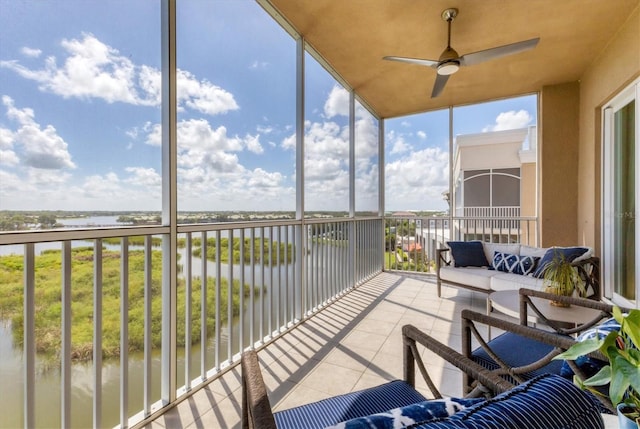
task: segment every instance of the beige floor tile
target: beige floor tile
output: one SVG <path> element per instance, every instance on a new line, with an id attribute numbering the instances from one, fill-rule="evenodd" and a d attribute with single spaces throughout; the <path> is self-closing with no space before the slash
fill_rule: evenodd
<path id="1" fill-rule="evenodd" d="M 386 310 L 378 306 L 370 311 L 366 314 L 367 319 L 371 319 L 380 321 L 384 321 L 392 323 L 397 323 L 403 316 L 405 312 L 401 312 L 390 310 Z"/>
<path id="2" fill-rule="evenodd" d="M 331 396 L 329 394 L 299 384 L 295 386 L 287 396 L 282 400 L 274 405 L 272 402 L 272 407 L 274 411 L 284 410 L 321 400 Z"/>
<path id="3" fill-rule="evenodd" d="M 372 373 L 364 372 L 358 381 L 354 386 L 353 391 L 357 391 L 377 386 L 388 382 L 392 380 Z"/>
<path id="4" fill-rule="evenodd" d="M 350 392 L 361 376 L 363 372 L 326 363 L 320 363 L 300 384 L 313 389 L 326 393 L 330 396 Z"/>
<path id="5" fill-rule="evenodd" d="M 239 390 L 241 386 L 241 371 L 239 366 L 237 366 L 231 370 L 227 372 L 221 377 L 211 382 L 207 387 L 211 391 L 223 396 L 227 396 Z"/>
<path id="6" fill-rule="evenodd" d="M 323 362 L 363 372 L 377 352 L 370 350 L 360 347 L 353 347 L 347 348 L 339 344 L 335 349 L 330 352 L 323 360 Z"/>
<path id="7" fill-rule="evenodd" d="M 365 318 L 354 327 L 354 330 L 362 331 L 367 332 L 374 333 L 382 335 L 389 335 L 393 331 L 396 326 L 396 323 L 367 318 Z"/>
<path id="8" fill-rule="evenodd" d="M 353 347 L 358 347 L 363 348 L 377 352 L 387 339 L 387 336 L 369 332 L 357 331 L 353 331 L 339 343 L 348 348 Z"/>
<path id="9" fill-rule="evenodd" d="M 364 374 L 375 375 L 390 380 L 403 378 L 403 357 L 402 352 L 394 354 L 377 353 L 366 370 Z"/>
<path id="10" fill-rule="evenodd" d="M 323 310 L 260 350 L 258 354 L 271 403 L 275 410 L 293 407 L 351 391 L 375 386 L 403 376 L 402 325 L 412 324 L 455 350 L 460 350 L 461 340 L 460 313 L 463 308 L 472 308 L 481 313 L 485 312 L 485 295 L 443 286 L 443 299 L 436 296 L 435 280 L 424 277 L 408 277 L 393 273 L 384 273 L 327 305 Z M 172 428 L 236 428 L 240 426 L 241 394 L 240 368 L 236 367 L 146 427 L 153 429 Z M 445 395 L 461 396 L 462 378 L 459 370 L 420 345 L 419 350 L 433 380 Z M 432 397 L 418 370 L 416 376 L 416 388 L 427 397 Z"/>
<path id="11" fill-rule="evenodd" d="M 235 395 L 227 398 L 220 402 L 217 406 L 213 407 L 199 418 L 189 425 L 184 427 L 188 429 L 199 428 L 218 428 L 239 429 L 241 424 L 241 395 Z"/>

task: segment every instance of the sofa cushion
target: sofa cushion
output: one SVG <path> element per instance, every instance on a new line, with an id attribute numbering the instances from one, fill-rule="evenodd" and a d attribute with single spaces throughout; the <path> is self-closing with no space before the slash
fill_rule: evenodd
<path id="1" fill-rule="evenodd" d="M 524 256 L 512 254 L 496 251 L 492 259 L 490 269 L 494 269 L 496 270 L 515 274 L 526 275 L 534 271 L 540 258 L 532 256 Z"/>
<path id="2" fill-rule="evenodd" d="M 483 246 L 487 260 L 487 261 L 491 262 L 493 258 L 496 251 L 499 252 L 512 254 L 519 255 L 521 245 L 516 243 L 488 243 L 484 242 Z"/>
<path id="3" fill-rule="evenodd" d="M 481 241 L 448 241 L 447 244 L 451 250 L 451 254 L 454 261 L 454 267 L 465 267 L 470 266 L 481 267 L 488 266 L 489 264 L 485 255 L 483 245 Z"/>
<path id="4" fill-rule="evenodd" d="M 513 368 L 527 365 L 537 361 L 552 351 L 555 347 L 511 332 L 505 332 L 488 342 L 489 347 L 510 367 Z M 497 369 L 499 366 L 485 350 L 480 347 L 472 352 L 471 356 L 473 360 L 485 368 L 492 370 Z M 526 379 L 530 379 L 542 374 L 560 374 L 562 365 L 562 361 L 554 360 L 542 368 L 520 375 Z M 511 382 L 517 384 L 517 382 L 509 376 L 503 376 Z"/>
<path id="5" fill-rule="evenodd" d="M 571 382 L 556 375 L 545 374 L 520 385 L 502 394 L 466 409 L 447 418 L 417 426 L 414 428 L 429 429 L 471 428 L 494 429 L 604 429 L 604 424 L 597 401 L 593 396 L 582 391 Z"/>
<path id="6" fill-rule="evenodd" d="M 522 275 L 509 273 L 495 272 L 498 274 L 490 278 L 490 289 L 494 291 L 514 290 L 518 290 L 521 288 L 525 288 L 537 290 L 543 290 L 545 285 L 543 279 L 536 278 L 531 275 Z"/>
<path id="7" fill-rule="evenodd" d="M 461 399 L 459 398 L 446 398 L 420 402 L 406 406 L 393 409 L 385 412 L 356 418 L 327 427 L 326 429 L 396 429 L 405 428 L 412 425 L 428 422 L 438 418 L 448 417 L 470 406 L 484 401 L 484 398 Z"/>
<path id="8" fill-rule="evenodd" d="M 448 266 L 440 267 L 440 280 L 452 282 L 466 285 L 472 287 L 489 291 L 491 288 L 491 278 L 498 273 L 497 271 L 488 269 L 488 267 L 474 267 L 456 268 Z"/>
<path id="9" fill-rule="evenodd" d="M 541 258 L 543 257 L 548 249 L 548 248 L 535 247 L 526 245 L 521 245 L 520 248 L 520 255 L 523 256 L 533 256 Z"/>
<path id="10" fill-rule="evenodd" d="M 578 259 L 584 259 L 586 255 L 590 253 L 590 249 L 585 247 L 552 247 L 546 251 L 544 256 L 539 262 L 537 267 L 533 275 L 538 278 L 543 278 L 547 265 L 551 263 L 554 258 L 558 255 L 564 258 L 566 261 L 571 262 Z"/>
<path id="11" fill-rule="evenodd" d="M 332 397 L 316 402 L 285 410 L 274 413 L 274 418 L 278 429 L 320 429 L 339 422 L 386 411 L 393 408 L 401 407 L 426 400 L 427 399 L 404 381 L 397 380 L 379 386 L 359 391 Z"/>

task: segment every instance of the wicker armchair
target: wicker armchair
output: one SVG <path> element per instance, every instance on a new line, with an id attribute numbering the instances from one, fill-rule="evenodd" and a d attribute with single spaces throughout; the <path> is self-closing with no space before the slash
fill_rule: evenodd
<path id="1" fill-rule="evenodd" d="M 506 391 L 514 387 L 512 383 L 492 373 L 466 357 L 410 325 L 403 326 L 404 360 L 404 381 L 395 381 L 372 388 L 326 399 L 319 402 L 279 412 L 274 416 L 260 369 L 258 357 L 255 351 L 245 351 L 241 357 L 242 379 L 242 429 L 276 429 L 276 423 L 295 421 L 301 415 L 314 413 L 313 423 L 308 422 L 303 426 L 307 429 L 314 427 L 320 428 L 353 418 L 386 411 L 393 408 L 405 406 L 420 401 L 425 401 L 425 397 L 415 390 L 415 371 L 416 365 L 435 399 L 442 396 L 431 379 L 417 347 L 421 345 L 443 357 L 461 370 L 467 376 L 479 381 L 483 386 L 466 393 L 465 397 L 490 397 Z M 302 427 L 298 422 L 298 426 L 291 425 L 287 427 Z"/>
<path id="2" fill-rule="evenodd" d="M 578 429 L 603 429 L 604 425 L 599 408 L 594 399 L 574 386 L 571 382 L 555 375 L 544 374 L 517 386 L 497 373 L 482 367 L 472 359 L 457 352 L 410 325 L 403 326 L 404 381 L 396 380 L 368 389 L 329 398 L 283 411 L 273 413 L 261 373 L 257 354 L 254 350 L 243 353 L 241 361 L 242 369 L 242 429 L 291 429 L 295 428 L 320 429 L 353 419 L 363 418 L 368 422 L 372 415 L 395 415 L 388 410 L 419 406 L 425 399 L 414 387 L 416 366 L 424 378 L 435 399 L 442 397 L 432 380 L 422 359 L 419 347 L 424 347 L 442 357 L 461 370 L 465 377 L 474 380 L 474 388 L 468 391 L 466 397 L 482 397 L 489 398 L 454 414 L 450 417 L 438 416 L 433 419 L 418 421 L 414 427 L 424 429 L 476 428 L 498 429 L 504 428 L 506 422 L 515 429 L 554 429 L 570 427 Z M 512 323 L 519 329 L 536 329 Z"/>
<path id="3" fill-rule="evenodd" d="M 517 385 L 544 373 L 561 374 L 563 362 L 552 359 L 576 343 L 574 336 L 593 327 L 603 320 L 612 317 L 612 305 L 589 299 L 559 296 L 543 292 L 520 288 L 520 324 L 468 310 L 462 310 L 462 354 L 497 375 Z M 544 309 L 534 303 L 532 297 L 564 302 L 572 305 L 590 308 L 598 311 L 592 320 L 579 326 L 571 327 L 548 320 L 544 314 Z M 465 373 L 463 383 L 466 392 L 471 392 L 483 382 Z M 572 372 L 583 379 L 588 377 L 581 366 L 574 361 L 565 361 Z M 547 326 L 549 330 L 528 326 L 527 322 L 531 313 L 535 314 L 538 320 Z M 486 338 L 481 332 L 503 330 L 505 332 L 492 339 Z M 607 410 L 614 412 L 615 408 L 606 398 L 598 398 Z M 594 352 L 590 357 L 606 361 L 605 356 Z M 482 324 L 489 329 L 479 329 Z"/>

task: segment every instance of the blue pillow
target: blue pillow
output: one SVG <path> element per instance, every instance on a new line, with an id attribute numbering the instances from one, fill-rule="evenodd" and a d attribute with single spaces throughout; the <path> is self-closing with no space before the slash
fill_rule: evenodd
<path id="1" fill-rule="evenodd" d="M 556 255 L 560 255 L 564 256 L 565 260 L 569 262 L 572 262 L 579 257 L 585 254 L 589 249 L 582 247 L 570 247 L 566 248 L 554 247 L 547 250 L 545 254 L 539 262 L 537 268 L 533 274 L 534 277 L 539 278 L 543 278 L 546 269 L 548 264 L 550 264 Z"/>
<path id="2" fill-rule="evenodd" d="M 478 241 L 449 241 L 447 244 L 451 250 L 452 256 L 454 260 L 454 266 L 459 267 L 474 266 L 479 267 L 490 266 L 485 255 L 482 242 Z"/>
<path id="3" fill-rule="evenodd" d="M 576 341 L 579 342 L 591 339 L 603 339 L 611 332 L 620 330 L 620 325 L 614 318 L 610 318 L 593 328 L 584 331 L 576 337 Z M 583 371 L 587 378 L 588 378 L 596 374 L 608 362 L 586 356 L 581 356 L 575 359 L 575 364 Z M 574 375 L 573 371 L 567 362 L 564 361 L 560 370 L 560 376 L 571 379 Z"/>
<path id="4" fill-rule="evenodd" d="M 536 256 L 527 256 L 513 255 L 509 253 L 500 252 L 496 251 L 493 255 L 493 259 L 489 268 L 507 273 L 526 275 L 533 272 L 540 259 Z"/>
<path id="5" fill-rule="evenodd" d="M 484 398 L 461 399 L 457 398 L 448 398 L 444 399 L 432 400 L 420 402 L 403 407 L 393 409 L 386 412 L 352 419 L 324 429 L 387 429 L 404 428 L 412 425 L 424 423 L 440 418 L 448 417 L 468 407 L 484 401 Z"/>

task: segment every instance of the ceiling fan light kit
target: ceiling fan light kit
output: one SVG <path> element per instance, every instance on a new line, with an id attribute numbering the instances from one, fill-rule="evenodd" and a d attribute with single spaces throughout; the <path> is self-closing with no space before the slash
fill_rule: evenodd
<path id="1" fill-rule="evenodd" d="M 540 38 L 536 38 L 466 54 L 461 56 L 451 46 L 451 26 L 453 21 L 458 14 L 458 8 L 448 8 L 443 11 L 441 15 L 442 19 L 447 22 L 448 28 L 448 33 L 447 46 L 440 56 L 438 60 L 425 59 L 393 56 L 386 56 L 382 59 L 403 62 L 430 67 L 436 69 L 437 75 L 431 97 L 435 98 L 443 91 L 449 76 L 457 72 L 461 66 L 469 66 L 501 57 L 514 54 L 532 49 L 538 44 Z"/>
<path id="2" fill-rule="evenodd" d="M 440 64 L 437 69 L 437 73 L 440 75 L 449 75 L 453 74 L 458 71 L 458 70 L 460 66 L 458 62 L 456 61 L 451 61 L 449 62 Z"/>

